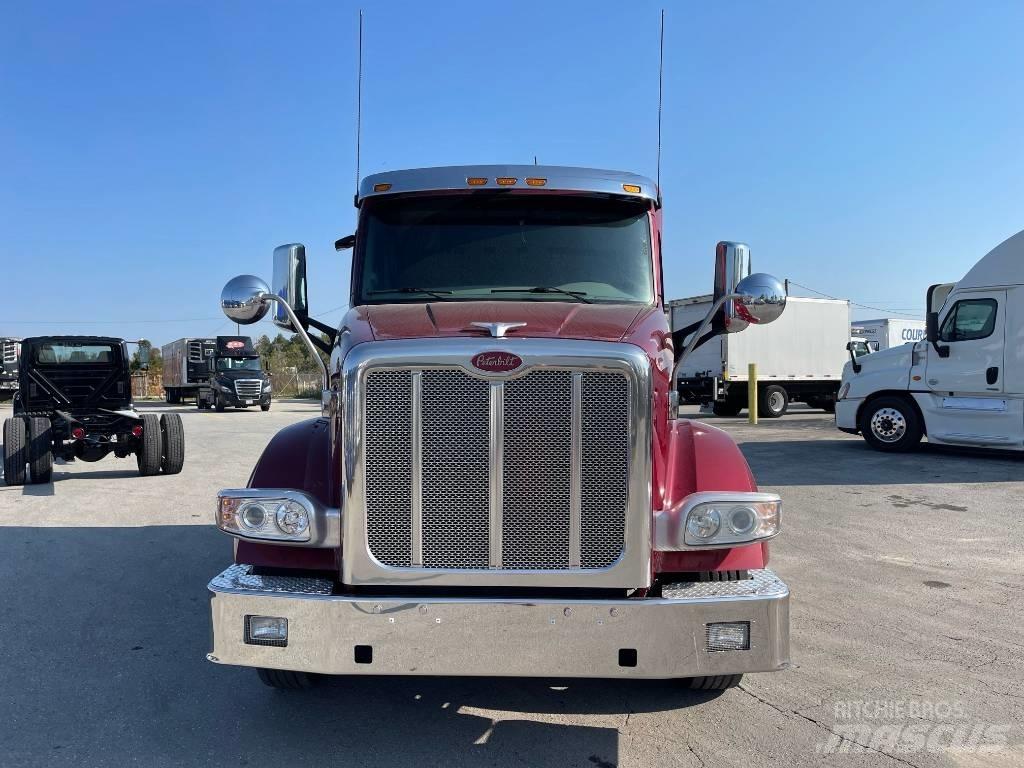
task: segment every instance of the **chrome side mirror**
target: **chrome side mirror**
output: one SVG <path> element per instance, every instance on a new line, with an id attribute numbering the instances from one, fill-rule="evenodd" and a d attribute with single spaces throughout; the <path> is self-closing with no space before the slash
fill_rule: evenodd
<path id="1" fill-rule="evenodd" d="M 308 310 L 306 276 L 306 260 L 304 244 L 294 243 L 278 246 L 273 253 L 273 293 L 289 305 L 300 322 L 304 325 L 308 318 Z M 281 328 L 294 332 L 299 329 L 293 327 L 288 314 L 280 303 L 276 303 L 272 321 Z"/>
<path id="2" fill-rule="evenodd" d="M 751 256 L 749 246 L 743 243 L 723 241 L 717 244 L 715 255 L 715 270 L 713 303 L 725 298 L 724 303 L 712 319 L 712 329 L 715 334 L 732 333 L 744 330 L 748 324 L 737 312 L 734 300 L 726 298 L 736 293 L 738 284 L 751 273 Z"/>
<path id="3" fill-rule="evenodd" d="M 269 307 L 265 297 L 270 293 L 270 289 L 264 281 L 253 275 L 240 275 L 227 282 L 222 291 L 220 303 L 222 311 L 230 320 L 239 324 L 250 324 L 258 322 L 266 315 Z"/>
<path id="4" fill-rule="evenodd" d="M 743 278 L 736 286 L 735 293 L 739 295 L 734 301 L 734 310 L 737 316 L 747 324 L 763 325 L 773 322 L 784 312 L 787 299 L 785 288 L 781 281 L 771 275 L 763 273 L 755 273 Z"/>

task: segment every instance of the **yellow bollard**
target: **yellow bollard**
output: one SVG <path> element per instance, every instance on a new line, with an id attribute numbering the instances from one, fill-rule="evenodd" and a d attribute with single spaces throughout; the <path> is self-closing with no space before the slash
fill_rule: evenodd
<path id="1" fill-rule="evenodd" d="M 748 405 L 749 423 L 755 425 L 758 423 L 758 401 L 757 378 L 757 368 L 756 363 L 749 363 L 748 370 Z"/>

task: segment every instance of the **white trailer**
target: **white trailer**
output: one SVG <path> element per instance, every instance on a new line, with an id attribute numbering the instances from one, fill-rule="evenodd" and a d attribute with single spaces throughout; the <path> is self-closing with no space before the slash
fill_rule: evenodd
<path id="1" fill-rule="evenodd" d="M 856 321 L 851 327 L 851 335 L 865 340 L 872 351 L 879 351 L 909 343 L 915 343 L 925 337 L 925 321 L 893 318 Z"/>
<path id="2" fill-rule="evenodd" d="M 836 412 L 836 425 L 842 431 L 862 434 L 869 444 L 882 451 L 909 451 L 926 435 L 930 443 L 964 446 L 979 446 L 1018 451 L 1024 450 L 1024 230 L 990 251 L 957 284 L 936 284 L 929 289 L 926 302 L 928 313 L 925 338 L 913 345 L 904 345 L 851 361 L 846 366 Z"/>
<path id="3" fill-rule="evenodd" d="M 744 333 L 716 336 L 702 343 L 684 363 L 677 384 L 681 399 L 687 402 L 713 403 L 713 411 L 719 415 L 737 415 L 748 404 L 748 365 L 756 362 L 757 369 L 759 413 L 766 417 L 778 417 L 785 413 L 790 402 L 798 401 L 832 412 L 847 356 L 847 345 L 850 340 L 850 307 L 848 301 L 789 297 L 785 313 L 770 326 L 750 326 Z M 682 329 L 705 316 L 713 298 L 707 295 L 669 302 L 673 331 Z"/>

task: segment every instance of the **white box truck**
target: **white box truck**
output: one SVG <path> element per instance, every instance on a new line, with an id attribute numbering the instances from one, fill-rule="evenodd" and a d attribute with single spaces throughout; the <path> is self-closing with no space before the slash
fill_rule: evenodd
<path id="1" fill-rule="evenodd" d="M 855 321 L 851 327 L 851 335 L 867 342 L 869 348 L 874 352 L 880 351 L 908 343 L 914 343 L 924 338 L 925 334 L 925 320 L 918 320 L 891 318 Z"/>
<path id="2" fill-rule="evenodd" d="M 783 416 L 790 402 L 798 401 L 832 412 L 847 357 L 847 345 L 850 340 L 850 308 L 848 300 L 789 297 L 785 313 L 769 326 L 750 326 L 744 333 L 719 335 L 703 342 L 684 363 L 677 383 L 681 401 L 693 403 L 712 403 L 714 414 L 734 416 L 748 405 L 748 365 L 757 363 L 759 415 L 771 418 Z M 706 295 L 669 302 L 673 331 L 687 327 L 707 314 L 713 297 Z"/>
<path id="3" fill-rule="evenodd" d="M 1024 230 L 1003 242 L 979 261 L 958 283 L 933 285 L 928 291 L 925 339 L 913 345 L 903 345 L 852 360 L 845 367 L 836 410 L 836 425 L 842 431 L 861 434 L 872 447 L 884 451 L 905 451 L 914 448 L 925 435 L 930 443 L 961 446 L 977 446 L 1024 451 Z"/>

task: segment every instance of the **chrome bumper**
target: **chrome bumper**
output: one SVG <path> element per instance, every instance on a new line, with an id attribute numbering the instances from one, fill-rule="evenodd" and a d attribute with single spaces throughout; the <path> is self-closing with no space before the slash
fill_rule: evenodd
<path id="1" fill-rule="evenodd" d="M 216 663 L 336 674 L 636 678 L 670 678 L 772 671 L 787 667 L 789 659 L 788 587 L 769 570 L 751 571 L 752 579 L 738 582 L 680 583 L 664 587 L 664 597 L 627 599 L 428 598 L 331 595 L 334 583 L 321 579 L 252 575 L 250 566 L 234 565 L 210 581 L 213 648 L 206 658 Z M 286 647 L 247 644 L 243 638 L 246 615 L 287 617 L 289 633 Z M 705 648 L 708 622 L 750 622 L 750 650 L 710 651 Z M 366 645 L 372 648 L 372 662 L 367 663 Z"/>

